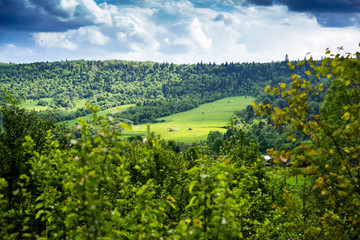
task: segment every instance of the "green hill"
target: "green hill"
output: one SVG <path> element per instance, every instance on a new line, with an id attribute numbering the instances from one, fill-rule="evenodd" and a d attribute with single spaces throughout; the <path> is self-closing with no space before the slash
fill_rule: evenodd
<path id="1" fill-rule="evenodd" d="M 157 120 L 165 122 L 151 124 L 151 131 L 152 131 L 168 140 L 172 140 L 190 143 L 199 140 L 205 140 L 210 131 L 216 131 L 225 132 L 227 128 L 223 128 L 229 125 L 230 118 L 234 111 L 242 110 L 256 99 L 253 97 L 249 97 L 239 96 L 237 97 L 231 97 L 222 99 L 211 103 L 203 104 L 194 109 L 158 119 Z M 144 137 L 146 134 L 147 124 L 142 124 L 133 126 L 133 130 L 124 132 L 124 136 L 131 136 L 140 135 Z"/>
<path id="2" fill-rule="evenodd" d="M 135 124 L 154 122 L 159 118 L 196 108 L 202 104 L 211 102 L 228 97 L 245 95 L 250 96 L 256 96 L 261 93 L 267 84 L 275 85 L 280 82 L 288 82 L 291 74 L 295 71 L 303 73 L 305 69 L 290 70 L 285 62 L 257 63 L 240 63 L 206 64 L 202 63 L 194 64 L 177 64 L 146 62 L 122 61 L 117 60 L 105 61 L 80 61 L 44 62 L 25 64 L 10 64 L 0 65 L 0 88 L 9 90 L 23 97 L 28 101 L 23 105 L 31 109 L 47 111 L 41 114 L 51 113 L 57 121 L 69 120 L 89 114 L 84 108 L 84 102 L 89 102 L 103 110 L 121 105 L 136 104 L 136 107 L 127 109 L 121 113 L 121 118 L 129 120 Z M 34 103 L 40 100 L 48 100 L 48 106 L 39 106 Z"/>

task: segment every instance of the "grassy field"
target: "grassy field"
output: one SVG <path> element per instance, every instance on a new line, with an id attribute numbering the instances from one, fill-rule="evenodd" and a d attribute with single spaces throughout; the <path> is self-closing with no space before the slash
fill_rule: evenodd
<path id="1" fill-rule="evenodd" d="M 46 110 L 50 107 L 48 106 L 41 106 L 37 105 L 39 101 L 39 100 L 35 100 L 29 99 L 22 103 L 21 106 L 30 110 L 35 110 L 37 111 Z M 75 108 L 73 109 L 77 109 L 86 106 L 86 103 L 88 99 L 82 99 L 77 102 Z M 44 100 L 48 102 L 50 104 L 52 100 L 52 98 L 41 98 L 40 100 Z"/>
<path id="2" fill-rule="evenodd" d="M 108 115 L 106 114 L 112 113 L 116 110 L 118 111 L 116 112 L 121 112 L 125 110 L 130 107 L 135 106 L 134 104 L 130 104 L 126 105 L 122 105 L 117 107 L 110 108 L 102 111 L 100 111 L 98 113 L 99 116 L 104 115 Z M 63 121 L 66 122 L 68 126 L 74 126 L 79 121 L 76 119 L 71 119 L 73 120 Z M 89 120 L 90 122 L 92 118 L 92 114 L 88 114 L 88 115 L 81 117 L 82 118 L 88 122 Z"/>
<path id="3" fill-rule="evenodd" d="M 253 97 L 249 97 L 239 96 L 226 98 L 210 103 L 204 104 L 195 109 L 158 119 L 162 123 L 151 124 L 151 131 L 161 135 L 164 139 L 189 143 L 206 139 L 209 132 L 214 131 L 226 132 L 226 128 L 229 124 L 230 118 L 234 111 L 242 110 L 256 99 Z M 124 131 L 124 137 L 140 135 L 145 137 L 147 124 L 133 126 L 133 130 L 129 131 Z M 24 107 L 29 109 L 33 109 L 37 111 L 46 110 L 49 106 L 37 106 L 38 101 L 28 100 L 21 105 Z M 113 112 L 117 107 L 119 111 L 123 111 L 134 105 L 130 104 L 112 108 L 99 112 L 98 115 L 106 115 Z M 76 108 L 84 107 L 86 103 L 86 99 L 82 99 L 77 103 Z M 77 119 L 66 121 L 68 126 L 73 126 L 78 122 Z M 81 117 L 87 121 L 91 120 L 91 114 L 90 114 L 83 117 Z M 41 100 L 51 101 L 51 98 L 44 98 Z"/>
<path id="4" fill-rule="evenodd" d="M 27 109 L 32 110 L 39 111 L 48 109 L 48 106 L 40 106 L 36 104 L 38 104 L 38 100 L 34 100 L 30 99 L 31 100 L 27 100 L 21 104 L 21 106 Z M 50 103 L 52 99 L 53 98 L 43 98 L 40 100 L 44 100 Z"/>
<path id="5" fill-rule="evenodd" d="M 252 97 L 237 96 L 239 97 L 232 97 L 226 98 L 210 103 L 204 104 L 195 109 L 158 119 L 156 120 L 165 120 L 161 123 L 151 124 L 151 131 L 161 135 L 164 138 L 168 140 L 172 140 L 189 143 L 199 140 L 205 140 L 210 131 L 214 131 L 227 132 L 224 127 L 228 126 L 230 122 L 230 118 L 234 111 L 241 110 L 243 109 L 256 99 Z M 137 135 L 146 136 L 146 124 L 135 125 L 131 131 L 124 131 L 124 137 L 127 137 Z"/>
<path id="6" fill-rule="evenodd" d="M 26 109 L 40 111 L 49 109 L 49 106 L 39 106 L 37 105 L 39 100 L 27 100 L 20 105 Z M 98 115 L 106 115 L 116 110 L 119 112 L 123 111 L 132 106 L 134 106 L 134 104 L 130 104 L 126 105 L 123 105 L 116 107 L 111 108 L 101 111 L 98 112 Z M 88 99 L 80 99 L 76 104 L 75 108 L 71 110 L 75 110 L 82 107 L 85 107 Z M 79 121 L 76 119 L 71 119 L 73 120 L 63 121 L 66 122 L 68 126 L 73 126 Z M 87 115 L 82 117 L 84 119 L 87 121 L 91 121 L 91 113 Z M 50 103 L 52 99 L 53 98 L 43 98 L 40 100 L 45 100 Z"/>

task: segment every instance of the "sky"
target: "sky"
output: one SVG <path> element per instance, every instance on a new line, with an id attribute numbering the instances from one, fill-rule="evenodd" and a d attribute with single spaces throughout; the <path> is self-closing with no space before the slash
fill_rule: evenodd
<path id="1" fill-rule="evenodd" d="M 359 51 L 360 35 L 360 0 L 166 0 L 4 0 L 0 0 L 0 62 L 26 63 L 31 62 L 74 60 L 82 59 L 91 60 L 105 60 L 110 59 L 182 63 L 213 62 L 217 63 L 232 62 L 267 62 L 284 60 L 286 55 L 292 60 L 304 59 L 307 53 L 319 60 L 324 55 L 327 47 L 333 51 L 354 52 Z M 337 50 L 340 46 L 345 50 Z"/>

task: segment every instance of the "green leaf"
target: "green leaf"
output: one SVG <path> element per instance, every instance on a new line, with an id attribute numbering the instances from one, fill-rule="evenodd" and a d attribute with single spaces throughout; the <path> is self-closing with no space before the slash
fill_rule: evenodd
<path id="1" fill-rule="evenodd" d="M 42 195 L 38 197 L 37 197 L 35 201 L 36 202 L 43 199 L 43 195 Z"/>
<path id="2" fill-rule="evenodd" d="M 37 212 L 36 216 L 35 214 L 35 219 L 38 219 L 41 215 L 42 214 L 46 212 L 43 210 L 39 210 L 41 211 Z"/>
<path id="3" fill-rule="evenodd" d="M 105 201 L 102 203 L 111 208 L 114 206 L 110 203 L 112 202 L 106 201 Z"/>
<path id="4" fill-rule="evenodd" d="M 35 209 L 38 209 L 43 207 L 43 202 L 38 203 L 35 207 Z"/>
<path id="5" fill-rule="evenodd" d="M 71 213 L 66 217 L 70 219 L 72 218 L 76 218 L 78 215 L 75 213 Z"/>
<path id="6" fill-rule="evenodd" d="M 187 207 L 185 208 L 187 209 L 194 205 L 194 203 L 197 198 L 196 196 L 193 196 L 190 201 Z"/>
<path id="7" fill-rule="evenodd" d="M 176 206 L 170 201 L 166 200 L 167 203 L 174 209 L 176 209 Z"/>
<path id="8" fill-rule="evenodd" d="M 192 182 L 189 184 L 189 193 L 192 193 L 192 191 L 194 187 L 197 182 L 196 180 Z"/>
<path id="9" fill-rule="evenodd" d="M 32 236 L 32 234 L 28 233 L 24 233 L 22 236 L 22 237 L 27 238 L 31 238 Z"/>

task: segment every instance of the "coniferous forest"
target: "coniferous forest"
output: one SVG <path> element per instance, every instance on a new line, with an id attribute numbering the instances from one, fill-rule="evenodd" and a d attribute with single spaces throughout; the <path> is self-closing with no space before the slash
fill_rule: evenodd
<path id="1" fill-rule="evenodd" d="M 0 65 L 0 82 L 2 88 L 0 138 L 0 236 L 4 239 L 358 239 L 360 234 L 360 100 L 360 52 L 345 55 L 328 52 L 322 60 L 285 61 L 268 63 L 239 63 L 178 65 L 165 63 L 113 61 L 74 61 Z M 200 105 L 227 97 L 241 95 L 255 96 L 256 101 L 245 109 L 234 113 L 226 134 L 210 133 L 207 142 L 195 143 L 180 151 L 175 141 L 166 141 L 151 131 L 151 123 L 155 123 L 157 118 L 192 109 Z M 122 137 L 123 130 L 140 123 L 149 123 L 146 140 L 127 140 Z M 123 112 L 110 116 L 99 116 L 98 111 L 124 104 L 136 104 Z M 42 100 L 37 104 L 50 106 L 49 110 L 37 112 L 25 109 L 21 105 L 24 100 Z M 92 113 L 92 120 L 88 122 L 79 117 L 79 124 L 71 128 L 57 122 L 83 116 Z M 83 108 L 74 108 L 83 98 L 87 103 Z M 264 153 L 271 155 L 271 161 L 265 165 Z"/>

